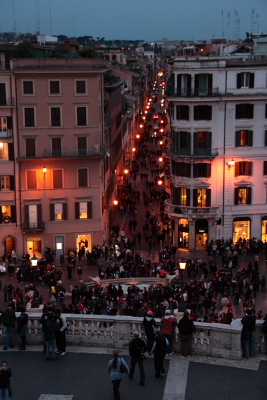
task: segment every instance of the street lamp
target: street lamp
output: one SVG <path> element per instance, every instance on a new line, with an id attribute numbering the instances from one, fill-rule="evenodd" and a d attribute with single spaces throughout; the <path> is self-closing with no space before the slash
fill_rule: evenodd
<path id="1" fill-rule="evenodd" d="M 116 207 L 118 204 L 118 200 L 114 200 L 113 203 Z"/>
<path id="2" fill-rule="evenodd" d="M 34 255 L 31 259 L 31 263 L 33 267 L 36 267 L 38 262 L 38 259 L 35 254 Z"/>
<path id="3" fill-rule="evenodd" d="M 183 286 L 184 272 L 186 268 L 186 262 L 183 257 L 179 262 L 179 269 L 181 274 L 182 284 Z"/>
<path id="4" fill-rule="evenodd" d="M 47 171 L 47 169 L 44 165 L 43 170 L 44 175 Z"/>
<path id="5" fill-rule="evenodd" d="M 228 161 L 227 166 L 228 164 L 228 169 L 231 170 L 229 169 L 235 165 L 235 161 L 233 159 L 230 161 Z"/>
<path id="6" fill-rule="evenodd" d="M 158 182 L 158 186 L 159 184 L 161 186 L 163 183 L 162 179 L 161 181 L 160 179 Z"/>

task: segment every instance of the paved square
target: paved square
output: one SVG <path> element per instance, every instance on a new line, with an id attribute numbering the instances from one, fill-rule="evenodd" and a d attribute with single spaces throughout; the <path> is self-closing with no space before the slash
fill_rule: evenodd
<path id="1" fill-rule="evenodd" d="M 38 400 L 72 400 L 73 398 L 73 397 L 71 394 L 70 396 L 66 395 L 47 394 L 42 394 L 39 398 Z"/>

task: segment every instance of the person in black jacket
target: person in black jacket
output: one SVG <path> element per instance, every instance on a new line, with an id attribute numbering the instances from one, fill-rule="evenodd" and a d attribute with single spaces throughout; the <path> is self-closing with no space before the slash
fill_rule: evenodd
<path id="1" fill-rule="evenodd" d="M 47 320 L 46 320 L 44 329 L 46 342 L 46 360 L 50 360 L 55 361 L 57 360 L 55 352 L 56 344 L 56 333 L 60 328 L 59 319 L 55 319 L 53 315 L 47 315 Z"/>
<path id="2" fill-rule="evenodd" d="M 245 317 L 240 321 L 243 325 L 241 336 L 242 345 L 243 349 L 244 357 L 248 359 L 254 355 L 255 333 L 255 329 L 256 317 L 252 315 L 252 311 L 251 309 L 247 309 L 245 313 Z"/>
<path id="3" fill-rule="evenodd" d="M 2 363 L 0 369 L 0 398 L 3 399 L 9 400 L 10 398 L 9 394 L 10 380 L 11 375 L 12 377 L 12 372 L 8 365 L 6 361 L 2 361 Z"/>
<path id="4" fill-rule="evenodd" d="M 17 320 L 17 330 L 18 334 L 21 338 L 21 345 L 19 348 L 19 350 L 26 350 L 26 346 L 25 348 L 26 342 L 26 335 L 28 320 L 28 315 L 25 311 L 25 307 L 21 307 L 21 313 Z"/>
<path id="5" fill-rule="evenodd" d="M 149 354 L 155 353 L 154 354 L 154 363 L 155 369 L 156 375 L 155 373 L 156 378 L 164 377 L 165 373 L 165 371 L 163 363 L 164 357 L 165 359 L 166 348 L 169 344 L 168 339 L 164 337 L 163 336 L 160 331 L 161 330 L 156 330 L 155 339 L 153 346 Z"/>
<path id="6" fill-rule="evenodd" d="M 181 355 L 190 357 L 192 353 L 192 335 L 195 329 L 194 323 L 189 318 L 189 312 L 185 310 L 183 318 L 179 321 L 178 326 L 179 331 L 181 340 Z"/>
<path id="7" fill-rule="evenodd" d="M 152 348 L 155 337 L 155 335 L 154 331 L 156 328 L 156 323 L 154 318 L 153 317 L 153 313 L 152 311 L 148 311 L 146 316 L 144 317 L 143 322 L 144 327 L 146 336 L 147 338 L 147 351 L 150 352 Z"/>
<path id="8" fill-rule="evenodd" d="M 12 309 L 12 305 L 9 305 L 7 310 L 2 313 L 1 319 L 3 323 L 4 327 L 4 350 L 8 350 L 7 349 L 8 346 L 12 348 L 14 348 L 13 341 L 12 343 L 14 329 L 15 325 L 16 319 L 15 311 Z"/>
<path id="9" fill-rule="evenodd" d="M 139 368 L 140 372 L 140 380 L 139 384 L 143 386 L 145 385 L 145 373 L 143 363 L 144 358 L 144 354 L 142 353 L 146 353 L 147 347 L 144 341 L 139 337 L 139 333 L 138 332 L 134 332 L 134 338 L 130 341 L 129 348 L 129 353 L 131 357 L 131 365 L 129 377 L 131 379 L 133 379 L 135 368 L 136 363 L 138 363 Z"/>

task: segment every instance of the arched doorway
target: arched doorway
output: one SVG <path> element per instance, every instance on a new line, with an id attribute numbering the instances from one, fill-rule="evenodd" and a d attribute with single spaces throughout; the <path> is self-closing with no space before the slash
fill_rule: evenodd
<path id="1" fill-rule="evenodd" d="M 6 257 L 9 253 L 10 255 L 13 249 L 14 250 L 16 251 L 16 239 L 14 237 L 10 236 L 9 236 L 4 239 L 4 250 Z"/>
<path id="2" fill-rule="evenodd" d="M 208 235 L 209 231 L 208 226 L 208 221 L 204 219 L 200 219 L 195 222 L 195 238 L 196 250 L 205 250 L 206 248 L 206 243 L 208 239 Z"/>

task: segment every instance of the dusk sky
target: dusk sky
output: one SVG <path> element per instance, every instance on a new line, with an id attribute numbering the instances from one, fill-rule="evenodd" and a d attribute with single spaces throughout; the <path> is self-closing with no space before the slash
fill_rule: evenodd
<path id="1" fill-rule="evenodd" d="M 36 33 L 38 26 L 42 34 L 64 34 L 68 36 L 76 36 L 89 35 L 95 37 L 104 37 L 108 39 L 141 39 L 149 41 L 158 40 L 163 38 L 191 40 L 221 38 L 224 29 L 224 38 L 236 39 L 239 31 L 239 37 L 245 38 L 245 31 L 262 32 L 267 32 L 267 0 L 144 0 L 51 0 L 0 0 L 0 32 L 7 31 L 27 32 Z M 222 29 L 222 10 L 224 23 Z M 252 19 L 252 10 L 254 10 L 254 16 Z"/>

